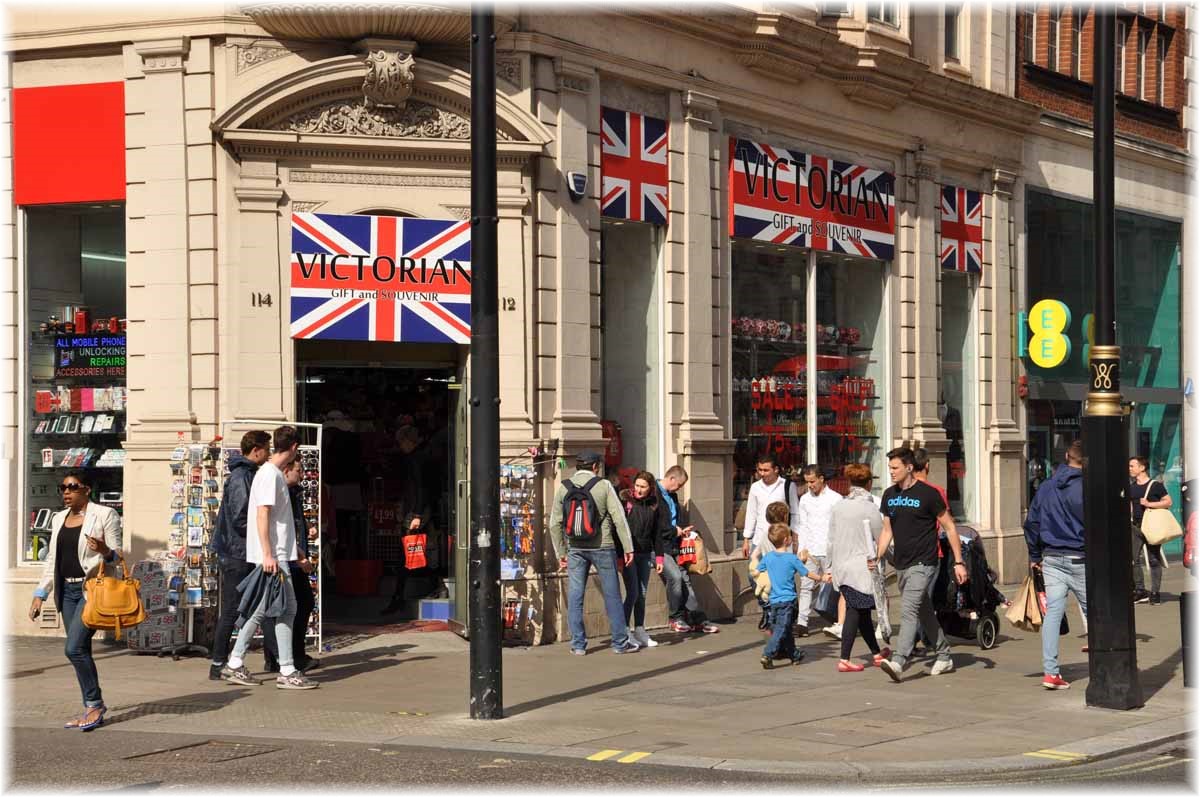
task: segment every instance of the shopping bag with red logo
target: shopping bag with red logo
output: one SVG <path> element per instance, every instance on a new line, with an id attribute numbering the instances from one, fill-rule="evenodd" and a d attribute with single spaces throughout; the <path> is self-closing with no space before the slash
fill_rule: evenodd
<path id="1" fill-rule="evenodd" d="M 426 568 L 428 563 L 426 555 L 427 534 L 423 531 L 417 531 L 406 535 L 402 539 L 405 555 L 405 568 L 410 570 Z"/>
<path id="2" fill-rule="evenodd" d="M 680 540 L 680 549 L 679 553 L 676 557 L 677 564 L 684 567 L 695 564 L 697 561 L 696 538 L 690 537 L 685 537 Z"/>
<path id="3" fill-rule="evenodd" d="M 690 573 L 698 575 L 706 575 L 713 571 L 708 559 L 705 546 L 702 539 L 693 532 L 693 537 L 690 541 L 694 549 L 695 561 L 687 566 Z"/>

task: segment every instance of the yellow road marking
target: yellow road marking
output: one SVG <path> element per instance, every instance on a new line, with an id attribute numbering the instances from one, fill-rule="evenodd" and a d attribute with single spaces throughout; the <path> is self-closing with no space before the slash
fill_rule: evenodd
<path id="1" fill-rule="evenodd" d="M 649 752 L 633 752 L 617 760 L 619 763 L 628 764 L 636 762 L 652 754 Z"/>
<path id="2" fill-rule="evenodd" d="M 605 749 L 587 757 L 587 760 L 592 761 L 603 761 L 608 759 L 623 752 L 622 750 Z"/>
<path id="3" fill-rule="evenodd" d="M 1083 758 L 1088 757 L 1084 754 L 1053 749 L 1043 749 L 1037 752 L 1062 755 L 1074 758 Z"/>
<path id="4" fill-rule="evenodd" d="M 1037 750 L 1039 751 L 1027 752 L 1024 756 L 1044 758 L 1062 761 L 1075 761 L 1085 759 L 1087 755 L 1065 751 L 1061 751 L 1050 749 Z"/>

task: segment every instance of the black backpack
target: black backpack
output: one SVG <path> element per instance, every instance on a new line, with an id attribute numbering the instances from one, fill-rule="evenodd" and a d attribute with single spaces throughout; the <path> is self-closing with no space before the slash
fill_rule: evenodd
<path id="1" fill-rule="evenodd" d="M 601 540 L 601 519 L 599 510 L 591 493 L 592 488 L 603 479 L 596 475 L 581 487 L 569 479 L 562 482 L 566 490 L 562 505 L 564 533 L 570 545 L 577 547 L 598 547 Z"/>

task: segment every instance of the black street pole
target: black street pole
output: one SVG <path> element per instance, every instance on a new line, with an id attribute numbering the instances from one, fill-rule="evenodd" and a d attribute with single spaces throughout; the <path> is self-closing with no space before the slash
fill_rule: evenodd
<path id="1" fill-rule="evenodd" d="M 499 415 L 497 239 L 498 234 L 494 9 L 489 3 L 478 3 L 471 9 L 471 240 L 472 272 L 469 404 L 470 410 L 470 501 L 471 509 L 469 565 L 470 716 L 477 719 L 497 719 L 503 717 L 501 653 L 499 558 Z"/>
<path id="2" fill-rule="evenodd" d="M 1086 691 L 1086 705 L 1126 710 L 1143 705 L 1136 655 L 1132 586 L 1132 549 L 1128 502 L 1125 496 L 1128 463 L 1120 389 L 1120 348 L 1116 345 L 1114 291 L 1115 218 L 1114 207 L 1114 91 L 1115 7 L 1097 3 L 1094 7 L 1094 206 L 1095 273 L 1094 342 L 1089 353 L 1089 390 L 1081 424 L 1086 461 L 1084 477 L 1086 576 L 1090 679 Z"/>

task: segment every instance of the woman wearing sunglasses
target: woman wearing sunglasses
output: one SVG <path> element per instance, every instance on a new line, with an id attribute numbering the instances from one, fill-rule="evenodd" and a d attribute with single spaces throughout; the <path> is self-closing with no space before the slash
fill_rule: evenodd
<path id="1" fill-rule="evenodd" d="M 121 547 L 121 519 L 114 509 L 91 502 L 92 481 L 86 473 L 72 470 L 64 476 L 59 488 L 65 508 L 53 516 L 51 524 L 52 535 L 42 575 L 35 592 L 29 614 L 31 620 L 37 619 L 46 598 L 53 592 L 57 609 L 67 632 L 66 656 L 73 666 L 82 692 L 84 709 L 82 717 L 65 722 L 64 728 L 89 731 L 102 724 L 106 708 L 103 701 L 90 643 L 96 631 L 83 624 L 82 617 L 84 580 L 98 573 L 101 561 L 113 561 Z"/>

